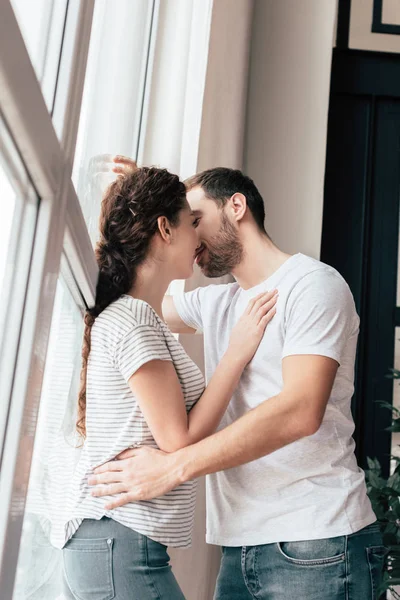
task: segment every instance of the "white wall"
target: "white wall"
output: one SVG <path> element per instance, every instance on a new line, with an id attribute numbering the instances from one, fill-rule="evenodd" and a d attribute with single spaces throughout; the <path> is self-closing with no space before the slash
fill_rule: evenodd
<path id="1" fill-rule="evenodd" d="M 325 168 L 327 116 L 328 110 L 333 31 L 335 23 L 336 0 L 301 0 L 293 11 L 293 0 L 255 0 L 246 129 L 244 163 L 245 170 L 254 180 L 264 198 L 266 206 L 266 228 L 275 243 L 290 254 L 298 251 L 319 258 L 322 221 L 324 172 Z"/>

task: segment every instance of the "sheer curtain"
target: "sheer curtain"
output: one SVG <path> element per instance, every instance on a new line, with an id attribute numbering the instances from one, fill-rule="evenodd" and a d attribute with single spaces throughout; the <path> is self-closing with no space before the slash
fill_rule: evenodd
<path id="1" fill-rule="evenodd" d="M 119 0 L 115 3 L 104 0 L 97 0 L 95 4 L 88 60 L 72 178 L 75 185 L 92 242 L 96 241 L 98 220 L 102 193 L 111 180 L 112 174 L 103 171 L 110 154 L 122 154 L 136 159 L 142 116 L 146 78 L 155 3 L 153 0 Z"/>

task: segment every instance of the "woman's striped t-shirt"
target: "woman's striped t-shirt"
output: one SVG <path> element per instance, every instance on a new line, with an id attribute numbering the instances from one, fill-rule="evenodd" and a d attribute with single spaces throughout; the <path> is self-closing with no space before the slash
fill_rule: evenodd
<path id="1" fill-rule="evenodd" d="M 78 528 L 84 518 L 97 519 L 107 516 L 122 524 L 163 544 L 174 547 L 185 547 L 190 545 L 195 503 L 195 481 L 187 482 L 163 496 L 152 500 L 135 502 L 107 511 L 103 507 L 111 497 L 92 497 L 87 481 L 94 468 L 112 459 L 126 448 L 137 445 L 158 447 L 128 384 L 129 377 L 144 364 L 152 360 L 167 360 L 173 363 L 182 389 L 187 411 L 196 403 L 204 390 L 204 380 L 200 371 L 165 324 L 147 303 L 124 294 L 97 317 L 91 331 L 91 348 L 88 362 L 87 377 L 86 438 L 68 495 L 63 519 L 52 527 L 52 543 L 58 547 L 62 548 Z"/>

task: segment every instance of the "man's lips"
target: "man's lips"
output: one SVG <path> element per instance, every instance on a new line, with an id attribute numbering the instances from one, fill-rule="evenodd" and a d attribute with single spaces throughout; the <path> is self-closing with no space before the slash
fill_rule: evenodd
<path id="1" fill-rule="evenodd" d="M 195 256 L 195 260 L 196 264 L 198 264 L 203 253 L 205 249 L 206 248 L 202 246 L 196 251 Z"/>

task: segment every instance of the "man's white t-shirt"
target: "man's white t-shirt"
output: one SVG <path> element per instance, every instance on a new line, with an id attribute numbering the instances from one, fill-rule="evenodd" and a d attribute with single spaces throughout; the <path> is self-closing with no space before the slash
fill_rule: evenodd
<path id="1" fill-rule="evenodd" d="M 243 313 L 250 299 L 263 291 L 278 288 L 279 294 L 276 315 L 267 328 L 256 354 L 245 370 L 219 427 L 224 428 L 261 403 L 282 391 L 282 359 L 287 356 L 313 354 L 332 358 L 340 364 L 321 427 L 316 433 L 250 463 L 207 476 L 207 543 L 228 546 L 260 545 L 281 541 L 313 540 L 350 534 L 377 520 L 366 493 L 364 474 L 355 461 L 353 437 L 354 424 L 351 412 L 351 399 L 354 389 L 354 368 L 359 322 L 351 292 L 345 281 L 335 269 L 302 254 L 296 254 L 288 259 L 269 279 L 245 291 L 237 283 L 207 286 L 173 298 L 180 317 L 190 326 L 204 332 L 206 378 L 208 382 L 228 346 L 231 330 Z"/>

